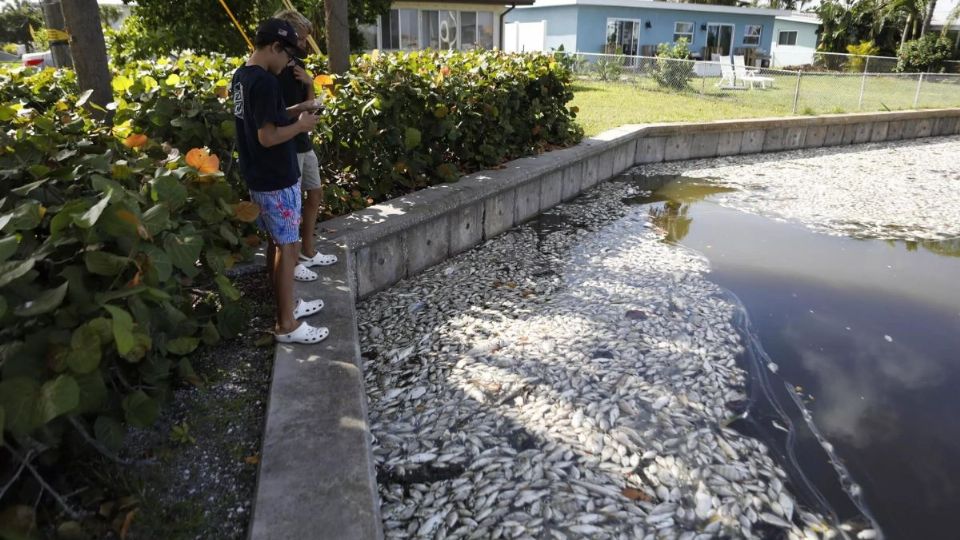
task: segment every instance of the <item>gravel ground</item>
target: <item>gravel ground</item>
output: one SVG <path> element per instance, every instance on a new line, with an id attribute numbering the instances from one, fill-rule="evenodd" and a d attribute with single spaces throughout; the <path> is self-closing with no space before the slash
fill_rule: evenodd
<path id="1" fill-rule="evenodd" d="M 105 468 L 100 483 L 106 486 L 106 506 L 100 505 L 99 519 L 115 531 L 121 529 L 123 520 L 133 509 L 127 540 L 245 539 L 251 510 L 273 354 L 272 340 L 264 347 L 257 344 L 272 323 L 272 293 L 261 272 L 237 278 L 234 283 L 244 294 L 244 304 L 250 320 L 249 330 L 237 338 L 204 348 L 192 360 L 197 375 L 203 382 L 201 387 L 185 385 L 178 388 L 155 426 L 148 430 L 131 430 L 123 455 L 136 459 L 152 459 L 154 463 L 126 467 L 99 464 Z M 185 428 L 183 437 L 174 434 L 174 427 Z"/>
<path id="2" fill-rule="evenodd" d="M 743 348 L 732 321 L 735 308 L 704 275 L 710 269 L 702 255 L 664 243 L 645 208 L 628 206 L 622 199 L 638 195 L 635 186 L 614 182 L 601 185 L 583 197 L 364 301 L 359 307 L 361 340 L 384 523 L 387 537 L 552 538 L 582 537 L 661 538 L 766 537 L 818 538 L 842 535 L 870 539 L 877 533 L 845 526 L 842 533 L 795 503 L 785 475 L 763 444 L 725 427 L 743 408 L 745 373 L 734 361 Z M 642 166 L 633 173 L 710 178 L 735 189 L 712 199 L 735 209 L 803 223 L 814 229 L 835 234 L 911 239 L 940 239 L 960 234 L 960 193 L 954 161 L 960 153 L 960 137 Z"/>
<path id="3" fill-rule="evenodd" d="M 960 167 L 957 162 L 960 152 L 960 136 L 861 145 L 853 147 L 829 148 L 693 161 L 665 163 L 638 167 L 635 172 L 648 175 L 677 174 L 695 178 L 712 178 L 738 190 L 712 201 L 742 211 L 800 222 L 818 231 L 832 234 L 887 239 L 914 240 L 922 239 L 937 240 L 960 236 Z"/>

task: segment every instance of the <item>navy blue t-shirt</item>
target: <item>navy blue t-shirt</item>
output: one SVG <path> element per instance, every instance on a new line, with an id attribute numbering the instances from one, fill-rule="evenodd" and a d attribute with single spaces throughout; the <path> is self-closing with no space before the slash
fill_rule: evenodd
<path id="1" fill-rule="evenodd" d="M 301 103 L 307 100 L 308 92 L 307 86 L 295 77 L 292 66 L 288 66 L 282 71 L 278 77 L 283 98 L 286 104 L 293 105 Z M 300 133 L 294 139 L 295 145 L 298 153 L 311 151 L 313 147 L 308 133 Z M 302 61 L 295 59 L 296 64 L 302 68 L 306 66 Z"/>
<path id="2" fill-rule="evenodd" d="M 233 97 L 240 171 L 250 191 L 273 191 L 283 189 L 295 184 L 300 176 L 294 139 L 268 148 L 260 144 L 257 134 L 258 129 L 268 122 L 280 127 L 295 123 L 287 114 L 277 77 L 258 65 L 241 66 L 234 74 L 231 86 Z"/>

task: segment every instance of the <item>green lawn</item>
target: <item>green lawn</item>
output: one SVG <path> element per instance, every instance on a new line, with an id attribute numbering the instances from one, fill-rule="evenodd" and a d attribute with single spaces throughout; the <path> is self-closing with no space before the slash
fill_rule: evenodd
<path id="1" fill-rule="evenodd" d="M 797 79 L 792 76 L 775 76 L 774 88 L 746 90 L 724 90 L 717 87 L 718 78 L 692 78 L 691 89 L 680 92 L 661 89 L 650 77 L 638 77 L 629 81 L 605 82 L 581 79 L 572 86 L 575 95 L 572 105 L 579 108 L 578 120 L 588 136 L 625 124 L 664 122 L 703 121 L 726 119 L 792 115 Z M 803 74 L 796 113 L 805 115 L 847 112 L 857 112 L 862 78 L 858 76 Z M 916 77 L 885 76 L 878 78 L 868 78 L 864 84 L 863 111 L 912 109 L 917 88 Z M 918 102 L 919 108 L 960 107 L 960 77 L 923 82 Z"/>

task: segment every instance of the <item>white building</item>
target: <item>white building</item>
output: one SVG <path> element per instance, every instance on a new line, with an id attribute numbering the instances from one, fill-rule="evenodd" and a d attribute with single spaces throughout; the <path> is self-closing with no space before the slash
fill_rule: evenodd
<path id="1" fill-rule="evenodd" d="M 470 50 L 475 48 L 490 49 L 502 46 L 503 15 L 513 9 L 512 5 L 530 5 L 534 0 L 510 1 L 511 6 L 505 5 L 503 0 L 495 1 L 472 0 L 470 1 L 421 2 L 405 1 L 393 2 L 387 15 L 380 17 L 376 25 L 362 28 L 366 49 L 396 50 L 445 49 Z"/>
<path id="2" fill-rule="evenodd" d="M 771 47 L 772 67 L 794 66 L 812 64 L 818 41 L 817 32 L 821 23 L 820 19 L 815 15 L 807 13 L 793 13 L 787 16 L 777 16 L 775 20 L 773 36 Z"/>

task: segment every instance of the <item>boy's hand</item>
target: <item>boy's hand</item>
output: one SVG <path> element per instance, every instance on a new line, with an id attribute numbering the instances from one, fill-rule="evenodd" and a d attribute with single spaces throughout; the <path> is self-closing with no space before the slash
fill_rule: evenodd
<path id="1" fill-rule="evenodd" d="M 317 125 L 319 117 L 316 115 L 309 112 L 303 112 L 299 115 L 297 123 L 300 128 L 302 132 L 309 132 Z"/>
<path id="2" fill-rule="evenodd" d="M 306 70 L 298 65 L 293 68 L 293 73 L 296 79 L 302 83 L 308 85 L 313 85 L 313 76 Z"/>

